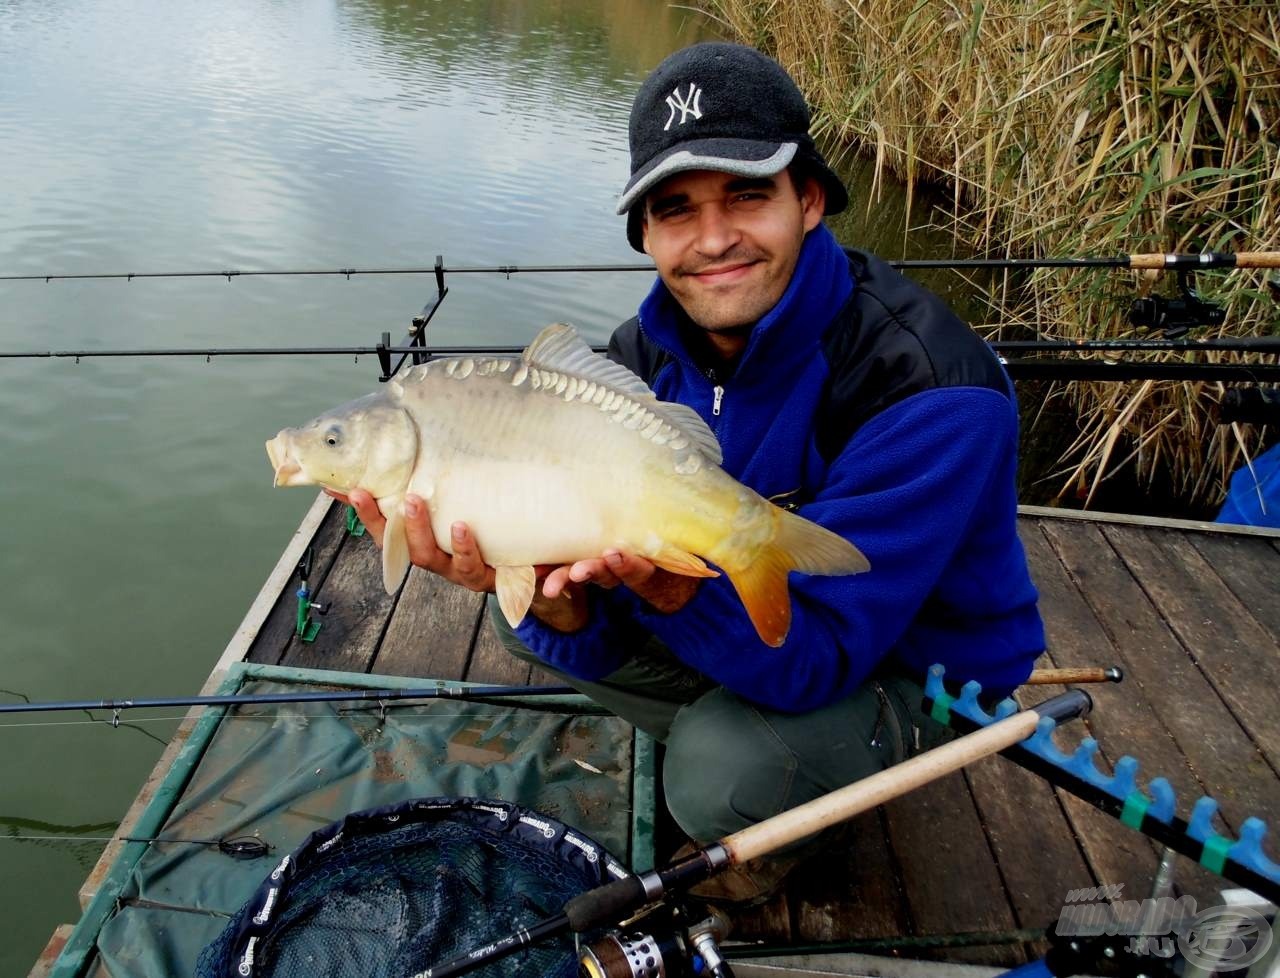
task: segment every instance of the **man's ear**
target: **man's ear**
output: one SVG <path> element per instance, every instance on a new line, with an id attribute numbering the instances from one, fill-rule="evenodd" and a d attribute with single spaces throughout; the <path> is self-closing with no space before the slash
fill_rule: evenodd
<path id="1" fill-rule="evenodd" d="M 647 214 L 642 211 L 640 218 L 641 229 L 642 246 L 644 253 L 652 257 L 652 253 L 649 246 L 648 223 Z M 637 206 L 645 207 L 643 203 Z"/>
<path id="2" fill-rule="evenodd" d="M 814 229 L 821 221 L 825 211 L 825 188 L 817 178 L 808 178 L 800 195 L 803 215 L 803 226 L 806 233 Z"/>

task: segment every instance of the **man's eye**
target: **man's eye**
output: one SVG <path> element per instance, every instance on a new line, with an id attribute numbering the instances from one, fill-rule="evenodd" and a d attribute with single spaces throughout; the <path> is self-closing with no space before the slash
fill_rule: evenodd
<path id="1" fill-rule="evenodd" d="M 683 205 L 669 207 L 660 209 L 657 214 L 658 220 L 668 220 L 682 216 L 690 212 L 690 207 Z"/>

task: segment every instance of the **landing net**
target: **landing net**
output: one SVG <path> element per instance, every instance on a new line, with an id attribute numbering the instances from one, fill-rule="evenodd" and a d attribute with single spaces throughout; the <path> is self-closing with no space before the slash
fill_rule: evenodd
<path id="1" fill-rule="evenodd" d="M 215 941 L 203 950 L 197 965 L 196 978 L 338 978 L 411 978 L 436 964 L 559 912 L 567 898 L 629 872 L 595 842 L 552 818 L 507 803 L 467 799 L 431 798 L 356 813 L 311 835 L 300 848 L 282 860 Z M 572 976 L 578 973 L 572 943 L 568 939 L 523 951 L 474 973 L 487 978 L 502 975 Z"/>

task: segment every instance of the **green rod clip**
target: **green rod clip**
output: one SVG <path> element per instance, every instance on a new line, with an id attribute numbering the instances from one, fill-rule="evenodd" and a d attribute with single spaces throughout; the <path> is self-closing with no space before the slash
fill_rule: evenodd
<path id="1" fill-rule="evenodd" d="M 348 534 L 352 536 L 359 537 L 364 535 L 366 530 L 359 518 L 354 507 L 348 503 L 346 510 L 346 526 Z"/>
<path id="2" fill-rule="evenodd" d="M 313 548 L 308 547 L 297 568 L 301 583 L 296 595 L 298 601 L 296 619 L 295 631 L 300 640 L 307 643 L 313 643 L 323 624 L 311 617 L 312 608 L 321 616 L 328 610 L 328 606 L 310 601 L 311 592 L 308 587 L 308 581 L 312 568 L 314 553 Z"/>

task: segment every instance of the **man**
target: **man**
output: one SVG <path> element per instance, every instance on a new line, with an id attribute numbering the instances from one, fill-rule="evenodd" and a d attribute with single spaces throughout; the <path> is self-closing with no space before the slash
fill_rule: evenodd
<path id="1" fill-rule="evenodd" d="M 871 572 L 852 578 L 791 576 L 793 626 L 778 650 L 760 642 L 728 580 L 674 576 L 635 555 L 613 552 L 547 572 L 530 614 L 514 631 L 492 616 L 505 645 L 515 654 L 538 662 L 667 744 L 663 786 L 672 815 L 692 840 L 706 843 L 902 760 L 919 747 L 921 681 L 928 665 L 942 661 L 951 677 L 980 680 L 991 691 L 1008 690 L 1024 681 L 1045 640 L 1015 523 L 1016 408 L 1010 383 L 990 350 L 936 298 L 867 253 L 841 250 L 821 219 L 846 207 L 847 192 L 812 143 L 805 99 L 774 61 L 744 46 L 704 42 L 670 56 L 646 80 L 635 99 L 630 122 L 631 176 L 619 202 L 632 246 L 652 256 L 660 277 L 635 317 L 614 333 L 609 354 L 645 379 L 660 397 L 692 406 L 721 441 L 726 470 L 764 495 L 851 539 L 870 559 Z M 414 562 L 473 589 L 493 591 L 493 577 L 464 525 L 453 526 L 452 557 L 436 548 L 421 500 L 407 510 Z M 787 860 L 758 866 L 732 893 L 751 898 L 778 881 Z M 352 494 L 361 516 L 378 533 L 381 518 L 367 494 Z"/>

